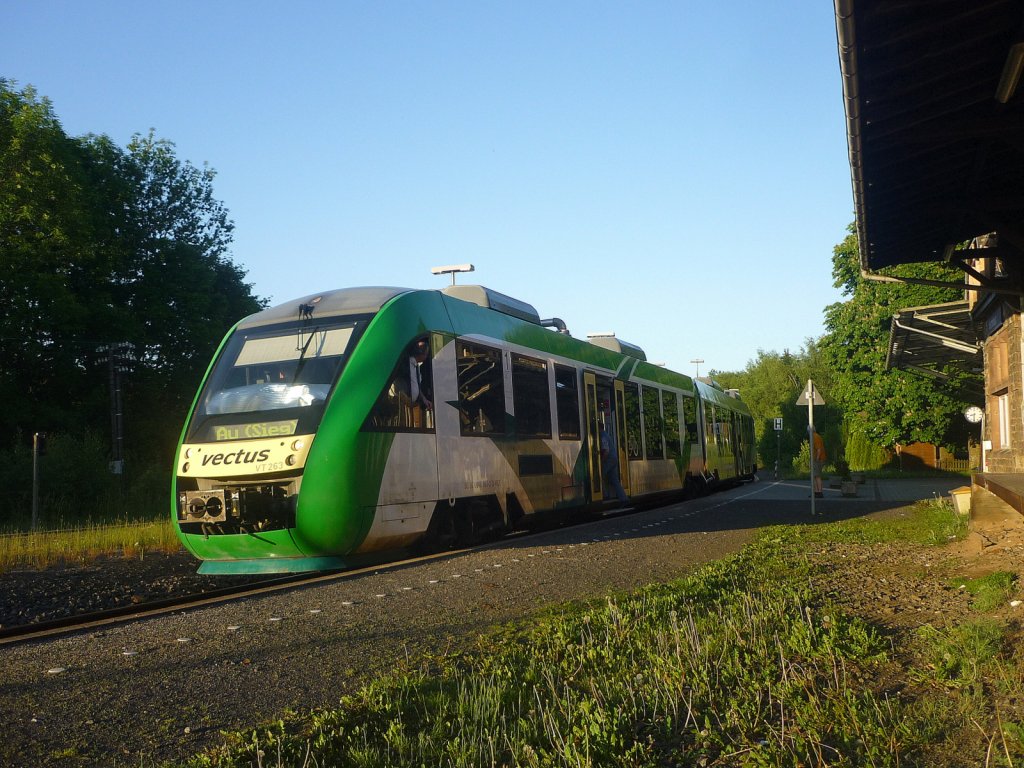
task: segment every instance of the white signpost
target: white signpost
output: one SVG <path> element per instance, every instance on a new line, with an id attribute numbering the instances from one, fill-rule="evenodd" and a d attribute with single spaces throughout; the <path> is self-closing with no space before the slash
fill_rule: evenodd
<path id="1" fill-rule="evenodd" d="M 774 420 L 774 427 L 777 437 L 777 455 L 775 465 L 774 478 L 777 482 L 779 479 L 779 466 L 781 458 L 781 436 L 783 428 L 783 418 L 777 416 Z"/>
<path id="2" fill-rule="evenodd" d="M 811 515 L 815 515 L 815 495 L 814 491 L 815 467 L 814 426 L 814 405 L 824 405 L 825 401 L 817 391 L 812 380 L 808 379 L 806 388 L 795 403 L 799 405 L 806 405 L 808 409 L 808 431 L 810 462 L 811 494 Z"/>

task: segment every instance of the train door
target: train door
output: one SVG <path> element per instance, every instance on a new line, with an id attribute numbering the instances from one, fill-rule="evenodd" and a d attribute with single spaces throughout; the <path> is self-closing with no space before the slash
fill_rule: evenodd
<path id="1" fill-rule="evenodd" d="M 596 374 L 585 371 L 583 375 L 586 428 L 587 460 L 589 483 L 589 501 L 594 502 L 600 502 L 603 498 L 603 488 L 601 470 L 599 415 Z"/>
<path id="2" fill-rule="evenodd" d="M 627 451 L 625 393 L 625 383 L 617 379 L 614 383 L 614 418 L 620 482 L 626 494 L 631 494 L 629 464 Z"/>

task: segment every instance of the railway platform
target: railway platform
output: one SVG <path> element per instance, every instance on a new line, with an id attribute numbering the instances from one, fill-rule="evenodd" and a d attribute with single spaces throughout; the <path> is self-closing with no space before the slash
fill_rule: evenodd
<path id="1" fill-rule="evenodd" d="M 950 491 L 965 484 L 965 479 L 954 476 L 937 476 L 933 478 L 887 478 L 881 479 L 869 478 L 865 483 L 856 485 L 856 496 L 845 496 L 840 488 L 823 487 L 824 498 L 817 501 L 831 507 L 837 502 L 853 504 L 864 502 L 888 502 L 909 503 L 935 497 L 943 497 L 948 500 Z M 789 500 L 809 499 L 811 489 L 809 480 L 783 480 L 775 481 L 762 476 L 757 485 L 767 484 L 774 487 L 766 489 L 762 499 Z"/>

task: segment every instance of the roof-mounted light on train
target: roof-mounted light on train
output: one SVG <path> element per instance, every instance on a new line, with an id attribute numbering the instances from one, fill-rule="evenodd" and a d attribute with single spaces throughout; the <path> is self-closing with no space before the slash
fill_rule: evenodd
<path id="1" fill-rule="evenodd" d="M 432 267 L 431 270 L 432 274 L 436 275 L 451 274 L 452 285 L 455 285 L 455 273 L 464 273 L 476 271 L 473 264 L 462 264 L 460 265 L 451 265 Z"/>

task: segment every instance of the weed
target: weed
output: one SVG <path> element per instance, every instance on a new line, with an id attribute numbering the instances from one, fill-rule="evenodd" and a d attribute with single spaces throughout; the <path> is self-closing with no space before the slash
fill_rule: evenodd
<path id="1" fill-rule="evenodd" d="M 982 577 L 972 579 L 964 578 L 950 580 L 949 584 L 955 588 L 963 588 L 973 596 L 972 607 L 979 612 L 987 612 L 1006 604 L 1010 597 L 1014 593 L 1016 584 L 1016 574 L 1009 572 L 996 572 Z"/>
<path id="2" fill-rule="evenodd" d="M 406 765 L 636 766 L 640 765 L 849 766 L 925 765 L 982 733 L 989 754 L 964 758 L 966 763 L 1010 759 L 1024 748 L 1024 727 L 1012 717 L 1005 722 L 992 715 L 991 682 L 1011 689 L 1021 677 L 1019 665 L 1003 657 L 1006 627 L 988 618 L 948 629 L 924 628 L 910 648 L 897 648 L 866 620 L 846 614 L 816 591 L 805 551 L 816 542 L 893 540 L 923 544 L 944 540 L 956 519 L 939 503 L 930 501 L 899 520 L 882 523 L 853 521 L 803 528 L 776 528 L 735 556 L 709 564 L 684 579 L 596 601 L 558 606 L 521 625 L 501 627 L 480 639 L 474 652 L 426 659 L 420 666 L 409 665 L 343 699 L 338 707 L 289 718 L 264 728 L 232 736 L 224 747 L 193 759 L 193 767 L 347 765 L 367 767 Z M 916 672 L 892 686 L 896 662 L 913 664 Z"/>
<path id="3" fill-rule="evenodd" d="M 940 630 L 930 625 L 923 626 L 917 634 L 921 644 L 920 654 L 927 664 L 927 668 L 935 679 L 959 686 L 980 682 L 982 669 L 996 658 L 1001 649 L 1005 632 L 1004 625 L 992 619 L 984 618 L 969 623 Z"/>
<path id="4" fill-rule="evenodd" d="M 20 568 L 43 568 L 62 563 L 85 563 L 102 556 L 118 556 L 143 558 L 147 551 L 176 552 L 181 546 L 174 526 L 170 520 L 159 520 L 110 525 L 86 525 L 54 531 L 4 534 L 0 535 L 0 572 Z"/>

